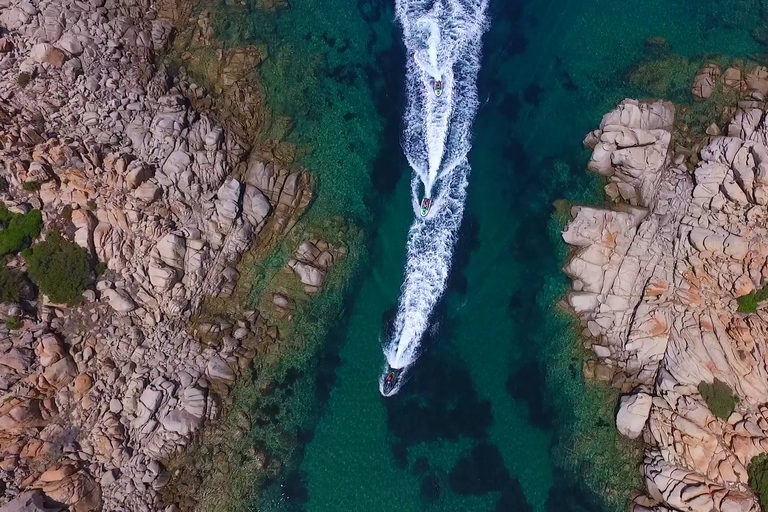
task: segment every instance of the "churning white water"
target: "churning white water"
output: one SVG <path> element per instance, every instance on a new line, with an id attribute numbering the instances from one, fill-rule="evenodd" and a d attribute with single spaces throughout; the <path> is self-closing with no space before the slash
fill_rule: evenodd
<path id="1" fill-rule="evenodd" d="M 403 150 L 414 172 L 412 180 L 412 201 L 416 219 L 409 230 L 405 278 L 391 337 L 383 342 L 384 352 L 389 368 L 402 370 L 394 386 L 384 386 L 386 374 L 380 380 L 380 391 L 387 396 L 397 393 L 410 367 L 419 356 L 421 339 L 428 327 L 431 313 L 444 291 L 450 267 L 453 250 L 463 215 L 470 168 L 467 158 L 471 145 L 471 125 L 478 106 L 476 79 L 480 65 L 481 37 L 486 27 L 485 14 L 488 0 L 396 0 L 397 17 L 402 26 L 408 57 L 406 68 L 407 107 L 404 116 Z M 419 216 L 421 197 L 431 197 L 432 205 L 426 219 Z M 440 97 L 435 94 L 435 81 L 441 81 L 442 91 Z"/>

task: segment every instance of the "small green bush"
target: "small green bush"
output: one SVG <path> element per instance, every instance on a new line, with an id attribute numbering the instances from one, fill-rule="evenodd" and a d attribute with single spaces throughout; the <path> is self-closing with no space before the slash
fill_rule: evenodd
<path id="1" fill-rule="evenodd" d="M 20 291 L 22 283 L 22 279 L 20 274 L 6 266 L 0 261 L 0 302 L 18 302 L 20 298 Z"/>
<path id="2" fill-rule="evenodd" d="M 698 390 L 712 413 L 717 417 L 723 420 L 727 420 L 738 402 L 738 398 L 727 384 L 717 379 L 711 384 L 707 383 L 703 381 L 699 383 Z"/>
<path id="3" fill-rule="evenodd" d="M 0 177 L 0 192 L 7 192 L 9 189 L 9 183 L 5 177 L 1 176 Z"/>
<path id="4" fill-rule="evenodd" d="M 762 454 L 752 458 L 748 466 L 749 486 L 758 497 L 761 505 L 762 510 L 768 510 L 768 455 Z"/>
<path id="5" fill-rule="evenodd" d="M 17 76 L 17 82 L 19 86 L 23 88 L 24 87 L 31 81 L 32 77 L 29 73 L 24 72 L 20 72 Z"/>
<path id="6" fill-rule="evenodd" d="M 98 262 L 94 267 L 94 271 L 97 277 L 101 276 L 105 273 L 107 269 L 107 265 L 106 264 L 102 262 Z"/>
<path id="7" fill-rule="evenodd" d="M 0 258 L 8 254 L 15 253 L 21 249 L 25 244 L 29 243 L 39 236 L 42 225 L 42 215 L 40 211 L 36 210 L 32 210 L 28 213 L 24 215 L 11 212 L 3 205 L 0 204 Z"/>
<path id="8" fill-rule="evenodd" d="M 27 191 L 28 192 L 36 191 L 40 189 L 40 183 L 36 181 L 25 181 L 22 185 L 23 190 Z"/>
<path id="9" fill-rule="evenodd" d="M 21 321 L 16 318 L 12 317 L 5 320 L 5 324 L 9 330 L 16 330 L 21 328 Z"/>
<path id="10" fill-rule="evenodd" d="M 738 306 L 737 311 L 744 313 L 755 313 L 760 302 L 768 299 L 768 285 L 747 295 L 737 298 Z"/>
<path id="11" fill-rule="evenodd" d="M 47 235 L 46 240 L 36 244 L 21 253 L 27 264 L 29 277 L 50 300 L 56 303 L 65 303 L 72 306 L 79 304 L 82 298 L 82 293 L 91 281 L 92 277 L 87 251 L 78 245 L 65 239 L 57 232 L 52 232 Z"/>

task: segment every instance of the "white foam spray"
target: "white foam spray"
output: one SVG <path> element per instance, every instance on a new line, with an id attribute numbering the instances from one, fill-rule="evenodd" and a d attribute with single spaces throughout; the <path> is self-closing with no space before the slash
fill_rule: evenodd
<path id="1" fill-rule="evenodd" d="M 481 36 L 486 27 L 485 14 L 488 0 L 396 0 L 397 18 L 402 25 L 406 48 L 409 56 L 406 67 L 406 83 L 407 105 L 404 117 L 403 150 L 414 172 L 411 185 L 413 206 L 416 218 L 408 233 L 405 277 L 391 338 L 384 340 L 383 348 L 389 368 L 401 370 L 397 383 L 386 390 L 384 386 L 385 374 L 380 380 L 380 391 L 386 396 L 395 395 L 405 381 L 409 368 L 420 356 L 421 340 L 429 325 L 430 315 L 445 289 L 454 247 L 463 215 L 470 168 L 467 158 L 471 145 L 471 125 L 478 106 L 476 80 L 480 66 Z M 421 218 L 419 212 L 422 194 L 432 199 L 432 206 L 426 218 Z M 438 96 L 434 93 L 435 81 L 442 82 L 442 94 Z"/>

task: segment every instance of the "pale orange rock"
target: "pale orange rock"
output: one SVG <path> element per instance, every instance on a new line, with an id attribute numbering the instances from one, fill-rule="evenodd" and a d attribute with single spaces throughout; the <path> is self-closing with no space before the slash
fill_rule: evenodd
<path id="1" fill-rule="evenodd" d="M 740 92 L 744 91 L 747 85 L 742 72 L 738 67 L 728 67 L 722 75 L 722 82 L 725 87 L 731 91 Z"/>
<path id="2" fill-rule="evenodd" d="M 701 100 L 709 98 L 715 90 L 722 73 L 719 67 L 713 63 L 706 63 L 697 74 L 690 91 L 697 100 Z"/>
<path id="3" fill-rule="evenodd" d="M 38 43 L 32 47 L 29 55 L 31 59 L 41 64 L 49 64 L 54 67 L 59 68 L 63 66 L 66 56 L 63 51 L 48 43 Z"/>
<path id="4" fill-rule="evenodd" d="M 73 383 L 74 391 L 77 397 L 82 397 L 87 391 L 91 389 L 93 382 L 92 378 L 86 373 L 82 373 L 76 377 Z"/>
<path id="5" fill-rule="evenodd" d="M 745 79 L 747 88 L 750 90 L 756 91 L 760 93 L 764 96 L 768 95 L 768 69 L 764 66 L 759 66 L 747 72 Z"/>
<path id="6" fill-rule="evenodd" d="M 746 275 L 741 275 L 736 281 L 733 286 L 734 294 L 735 297 L 739 297 L 747 295 L 755 291 L 755 287 L 751 279 Z"/>
<path id="7" fill-rule="evenodd" d="M 74 465 L 63 465 L 46 470 L 39 478 L 40 482 L 43 483 L 57 482 L 75 473 L 77 469 Z"/>

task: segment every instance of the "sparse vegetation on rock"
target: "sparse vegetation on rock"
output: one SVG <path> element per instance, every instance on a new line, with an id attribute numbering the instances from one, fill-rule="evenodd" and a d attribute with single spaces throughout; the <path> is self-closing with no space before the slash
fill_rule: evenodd
<path id="1" fill-rule="evenodd" d="M 17 252 L 26 244 L 31 243 L 40 233 L 42 225 L 42 216 L 40 211 L 32 210 L 26 214 L 19 214 L 9 211 L 4 205 L 0 205 L 0 257 Z"/>
<path id="2" fill-rule="evenodd" d="M 6 327 L 10 330 L 16 330 L 20 328 L 22 324 L 21 323 L 19 319 L 11 317 L 13 318 L 10 318 L 6 319 L 5 323 Z"/>
<path id="3" fill-rule="evenodd" d="M 50 232 L 45 240 L 22 252 L 22 254 L 28 266 L 28 273 L 30 278 L 50 300 L 56 303 L 65 303 L 69 305 L 77 305 L 81 300 L 81 296 L 91 280 L 91 269 L 89 264 L 87 251 L 74 243 L 64 239 L 58 232 Z"/>
<path id="4" fill-rule="evenodd" d="M 750 293 L 737 299 L 738 303 L 738 311 L 745 313 L 755 313 L 760 302 L 768 299 L 768 285 L 758 290 Z"/>
<path id="5" fill-rule="evenodd" d="M 763 510 L 768 510 L 768 454 L 762 454 L 753 458 L 748 466 L 749 486 L 758 497 Z"/>
<path id="6" fill-rule="evenodd" d="M 702 381 L 698 386 L 699 392 L 702 396 L 711 412 L 720 419 L 726 420 L 734 410 L 738 400 L 733 391 L 727 384 L 717 379 L 711 384 Z"/>
<path id="7" fill-rule="evenodd" d="M 25 72 L 21 72 L 17 77 L 17 83 L 20 87 L 24 87 L 30 82 L 32 78 L 30 74 Z"/>
<path id="8" fill-rule="evenodd" d="M 20 288 L 22 283 L 21 276 L 18 272 L 5 266 L 0 260 L 0 302 L 17 302 L 20 298 Z"/>

